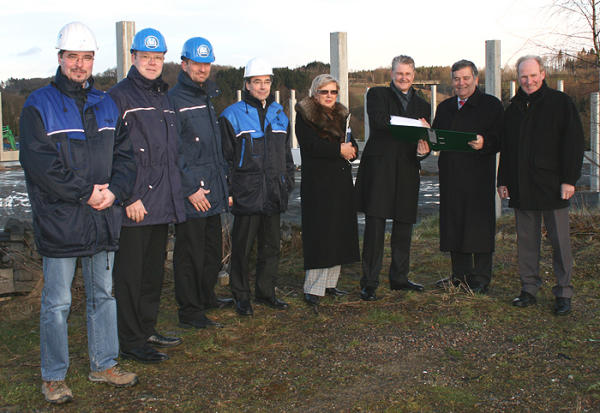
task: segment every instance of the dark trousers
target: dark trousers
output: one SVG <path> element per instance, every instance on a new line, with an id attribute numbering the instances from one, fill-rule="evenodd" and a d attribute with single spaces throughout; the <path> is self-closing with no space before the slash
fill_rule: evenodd
<path id="1" fill-rule="evenodd" d="M 491 283 L 492 271 L 493 253 L 473 253 L 451 252 L 452 272 L 452 278 L 456 279 L 468 284 L 470 287 L 479 286 L 486 287 Z"/>
<path id="2" fill-rule="evenodd" d="M 379 274 L 381 270 L 383 257 L 386 219 L 367 215 L 365 225 L 364 233 L 362 263 L 363 275 L 360 281 L 361 288 L 365 288 L 375 290 L 379 284 Z M 389 271 L 389 277 L 390 285 L 402 285 L 407 283 L 410 261 L 410 249 L 413 224 L 393 220 L 391 239 L 391 247 L 392 259 Z"/>
<path id="3" fill-rule="evenodd" d="M 117 311 L 118 333 L 121 350 L 126 351 L 143 346 L 149 336 L 155 333 L 155 329 L 159 307 L 166 255 L 166 247 L 168 232 L 168 224 L 134 227 L 122 227 L 120 238 L 120 248 L 115 255 L 115 259 L 113 276 L 115 297 L 117 302 Z"/>
<path id="4" fill-rule="evenodd" d="M 216 297 L 214 291 L 221 265 L 222 255 L 222 244 L 221 221 L 220 215 L 189 219 L 185 222 L 176 225 L 176 235 L 173 258 L 175 289 L 175 295 L 178 306 L 178 316 L 180 321 L 187 322 L 201 319 L 205 309 L 216 307 Z"/>
<path id="5" fill-rule="evenodd" d="M 542 216 L 553 250 L 553 269 L 557 282 L 552 291 L 556 297 L 572 298 L 574 288 L 571 284 L 572 270 L 572 257 L 570 239 L 568 207 L 555 210 L 534 211 L 515 209 L 517 236 L 518 262 L 518 269 L 522 285 L 522 290 L 533 295 L 537 293 L 542 283 L 542 279 L 539 274 L 539 264 L 541 241 L 541 228 Z"/>
<path id="6" fill-rule="evenodd" d="M 280 214 L 269 215 L 258 215 L 235 215 L 232 233 L 232 246 L 231 261 L 230 282 L 232 293 L 235 299 L 239 301 L 249 300 L 250 296 L 249 273 L 249 257 L 256 237 L 258 239 L 257 254 L 255 295 L 258 298 L 274 298 L 274 279 L 277 274 L 280 252 Z"/>

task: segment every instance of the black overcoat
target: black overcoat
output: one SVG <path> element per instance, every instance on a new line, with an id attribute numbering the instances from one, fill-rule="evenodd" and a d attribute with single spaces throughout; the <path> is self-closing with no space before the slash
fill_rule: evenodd
<path id="1" fill-rule="evenodd" d="M 348 112 L 343 105 L 336 103 L 334 121 L 326 119 L 321 105 L 311 97 L 303 99 L 296 107 L 297 113 L 295 129 L 299 144 L 302 158 L 301 185 L 302 237 L 305 269 L 327 268 L 337 265 L 360 261 L 355 198 L 350 163 L 340 156 L 340 144 L 345 138 L 345 122 Z M 338 141 L 333 141 L 321 136 L 335 134 Z"/>
<path id="2" fill-rule="evenodd" d="M 438 159 L 440 190 L 440 250 L 467 253 L 488 253 L 494 251 L 495 225 L 495 201 L 496 153 L 499 149 L 503 118 L 503 106 L 498 99 L 477 89 L 459 111 L 456 96 L 447 99 L 438 106 L 432 128 L 476 133 L 483 136 L 484 144 L 481 150 L 470 152 L 442 151 Z"/>
<path id="3" fill-rule="evenodd" d="M 575 184 L 581 173 L 584 141 L 582 125 L 575 105 L 566 94 L 550 88 L 544 83 L 541 88 L 529 96 L 520 89 L 512 100 L 505 113 L 504 130 L 498 179 L 498 185 L 508 186 L 510 199 L 509 206 L 526 210 L 547 210 L 563 208 L 569 206 L 569 201 L 561 199 L 560 187 L 562 183 Z"/>
<path id="4" fill-rule="evenodd" d="M 383 218 L 388 218 L 407 223 L 416 223 L 420 178 L 419 171 L 422 157 L 418 157 L 416 144 L 401 141 L 393 137 L 389 129 L 391 115 L 417 119 L 424 118 L 429 122 L 431 106 L 414 92 L 405 112 L 398 96 L 391 87 L 375 87 L 370 89 L 367 95 L 367 110 L 369 118 L 370 135 L 362 155 L 357 178 L 358 210 L 368 215 Z"/>

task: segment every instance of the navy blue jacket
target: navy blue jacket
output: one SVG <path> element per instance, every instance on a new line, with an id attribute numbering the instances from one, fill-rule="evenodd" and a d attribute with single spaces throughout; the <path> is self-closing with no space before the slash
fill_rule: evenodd
<path id="1" fill-rule="evenodd" d="M 112 88 L 108 92 L 116 103 L 121 117 L 128 130 L 137 167 L 137 175 L 132 195 L 126 201 L 127 206 L 140 199 L 148 213 L 140 223 L 136 223 L 125 216 L 123 226 L 139 226 L 181 222 L 185 220 L 185 213 L 181 189 L 181 182 L 177 162 L 177 137 L 175 114 L 170 104 L 166 93 L 169 86 L 160 77 L 154 80 L 148 80 L 141 75 L 135 66 L 132 66 L 126 78 Z"/>
<path id="2" fill-rule="evenodd" d="M 267 98 L 265 109 L 260 102 L 245 90 L 243 100 L 232 105 L 224 110 L 219 121 L 223 140 L 223 152 L 229 167 L 228 179 L 233 200 L 232 214 L 239 215 L 264 214 L 269 215 L 284 212 L 287 208 L 289 194 L 294 186 L 294 167 L 290 143 L 289 122 L 281 105 L 275 102 L 271 95 Z"/>
<path id="3" fill-rule="evenodd" d="M 170 101 L 175 111 L 177 120 L 177 129 L 179 137 L 179 155 L 178 162 L 181 175 L 183 194 L 186 213 L 187 218 L 194 218 L 205 217 L 219 214 L 228 211 L 228 191 L 226 178 L 227 166 L 223 156 L 221 138 L 217 118 L 211 98 L 217 96 L 219 92 L 215 83 L 208 80 L 201 86 L 194 82 L 185 71 L 180 71 L 178 78 L 178 82 L 168 93 Z M 197 192 L 201 188 L 211 191 L 205 195 L 212 206 L 207 212 L 197 211 L 189 201 L 188 197 Z"/>
<path id="4" fill-rule="evenodd" d="M 42 256 L 59 258 L 64 257 L 89 256 L 101 251 L 113 251 L 117 249 L 123 211 L 118 203 L 99 212 L 86 204 L 96 184 L 109 183 L 109 188 L 120 202 L 129 197 L 136 172 L 131 145 L 119 121 L 119 112 L 113 100 L 107 94 L 92 87 L 94 79 L 90 78 L 86 89 L 64 77 L 59 68 L 53 83 L 32 93 L 26 101 L 20 119 L 20 161 L 24 170 L 28 192 L 32 208 L 35 239 L 38 251 Z"/>

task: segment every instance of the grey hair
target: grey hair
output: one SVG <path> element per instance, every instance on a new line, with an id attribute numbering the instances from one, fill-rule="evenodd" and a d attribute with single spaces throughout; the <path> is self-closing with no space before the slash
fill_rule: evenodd
<path id="1" fill-rule="evenodd" d="M 478 70 L 474 63 L 468 60 L 463 59 L 454 63 L 451 68 L 451 76 L 453 76 L 453 73 L 457 71 L 468 67 L 469 68 L 471 69 L 473 77 L 478 77 Z"/>
<path id="2" fill-rule="evenodd" d="M 521 57 L 517 60 L 516 65 L 515 67 L 517 72 L 517 76 L 519 76 L 519 67 L 522 62 L 529 60 L 534 60 L 538 63 L 540 70 L 540 72 L 545 72 L 545 69 L 543 61 L 541 57 L 537 55 L 526 55 Z"/>
<path id="3" fill-rule="evenodd" d="M 329 74 L 322 74 L 315 77 L 312 82 L 309 92 L 309 96 L 316 96 L 317 92 L 321 86 L 334 82 L 338 91 L 339 91 L 339 83 L 337 79 Z"/>
<path id="4" fill-rule="evenodd" d="M 413 58 L 409 56 L 405 55 L 397 55 L 399 56 L 394 57 L 392 61 L 392 63 L 391 70 L 394 71 L 398 64 L 404 64 L 411 65 L 413 70 L 415 69 L 415 63 Z"/>

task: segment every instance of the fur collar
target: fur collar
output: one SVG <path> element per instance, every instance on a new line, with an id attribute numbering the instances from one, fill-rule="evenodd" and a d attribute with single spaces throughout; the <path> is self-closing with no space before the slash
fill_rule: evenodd
<path id="1" fill-rule="evenodd" d="M 330 109 L 326 108 L 318 103 L 313 97 L 306 97 L 296 104 L 296 110 L 302 117 L 304 121 L 316 131 L 320 138 L 329 140 L 333 142 L 344 142 L 346 134 L 346 120 L 349 114 L 348 109 L 343 105 L 336 101 L 334 108 Z"/>

